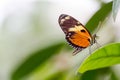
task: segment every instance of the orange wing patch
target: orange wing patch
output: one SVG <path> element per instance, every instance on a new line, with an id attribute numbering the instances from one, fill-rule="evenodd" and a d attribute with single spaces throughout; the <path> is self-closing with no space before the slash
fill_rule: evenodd
<path id="1" fill-rule="evenodd" d="M 76 25 L 72 28 L 69 28 L 69 32 L 72 32 L 70 31 L 77 33 L 79 35 L 82 35 L 83 36 L 91 39 L 91 37 L 90 33 L 86 30 L 84 26 L 81 25 L 77 26 Z M 81 36 L 79 36 L 79 37 L 80 37 Z"/>
<path id="2" fill-rule="evenodd" d="M 89 38 L 86 37 L 77 33 L 77 34 L 72 35 L 70 38 L 67 39 L 73 44 L 77 46 L 79 46 L 85 48 L 89 46 L 90 45 L 90 41 Z"/>

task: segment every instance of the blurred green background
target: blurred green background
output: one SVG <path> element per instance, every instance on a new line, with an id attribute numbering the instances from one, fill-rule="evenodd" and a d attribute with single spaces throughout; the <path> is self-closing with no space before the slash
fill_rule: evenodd
<path id="1" fill-rule="evenodd" d="M 60 27 L 58 23 L 58 19 L 60 14 L 67 14 L 72 16 L 78 20 L 83 24 L 86 25 L 87 29 L 93 34 L 96 30 L 99 24 L 99 22 L 102 22 L 102 25 L 97 33 L 99 37 L 98 42 L 101 46 L 111 43 L 119 42 L 120 40 L 120 33 L 119 35 L 120 26 L 119 28 L 120 22 L 120 13 L 118 10 L 119 4 L 119 0 L 113 0 L 114 2 L 114 6 L 112 5 L 113 3 L 109 0 L 54 0 L 1 0 L 0 6 L 0 10 L 1 14 L 0 15 L 1 19 L 0 20 L 0 53 L 0 80 L 120 80 L 120 71 L 119 69 L 120 65 L 116 65 L 111 67 L 107 67 L 100 69 L 88 71 L 83 74 L 77 72 L 78 69 L 80 65 L 87 56 L 89 56 L 89 49 L 86 49 L 81 52 L 75 56 L 72 56 L 73 49 L 68 45 L 65 39 L 65 36 Z M 91 47 L 92 51 L 98 48 L 96 44 Z"/>

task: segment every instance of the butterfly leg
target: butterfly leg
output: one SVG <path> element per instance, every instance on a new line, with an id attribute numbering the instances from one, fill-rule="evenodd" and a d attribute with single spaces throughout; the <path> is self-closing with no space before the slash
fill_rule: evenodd
<path id="1" fill-rule="evenodd" d="M 95 41 L 97 48 L 100 48 L 102 46 L 96 41 Z"/>
<path id="2" fill-rule="evenodd" d="M 89 48 L 89 54 L 91 54 L 91 45 L 87 48 Z"/>
<path id="3" fill-rule="evenodd" d="M 74 52 L 73 51 L 73 56 L 80 52 L 80 50 L 81 52 L 83 48 L 76 48 Z"/>

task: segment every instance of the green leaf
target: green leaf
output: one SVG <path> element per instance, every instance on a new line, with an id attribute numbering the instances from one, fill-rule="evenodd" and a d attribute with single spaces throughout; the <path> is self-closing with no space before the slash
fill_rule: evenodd
<path id="1" fill-rule="evenodd" d="M 19 80 L 24 77 L 31 73 L 31 72 L 37 68 L 41 65 L 51 57 L 56 54 L 60 51 L 64 44 L 62 43 L 58 43 L 60 44 L 55 44 L 48 47 L 42 50 L 37 51 L 32 54 L 31 56 L 26 59 L 26 61 L 21 64 L 17 69 L 17 71 L 16 69 L 12 75 L 12 80 Z"/>
<path id="2" fill-rule="evenodd" d="M 120 0 L 113 0 L 113 8 L 112 6 L 113 18 L 115 22 L 116 16 L 117 15 L 120 5 Z"/>
<path id="3" fill-rule="evenodd" d="M 46 79 L 44 80 L 64 80 L 64 79 L 66 75 L 66 71 L 61 71 L 59 72 L 58 72 L 50 76 Z"/>
<path id="4" fill-rule="evenodd" d="M 88 71 L 84 73 L 81 77 L 81 80 L 96 80 L 97 74 L 98 72 L 95 70 L 90 70 L 92 71 Z"/>
<path id="5" fill-rule="evenodd" d="M 115 73 L 113 72 L 112 72 L 110 80 L 119 80 L 119 79 Z"/>
<path id="6" fill-rule="evenodd" d="M 99 22 L 103 22 L 108 15 L 112 10 L 112 2 L 110 2 L 108 3 L 103 5 L 91 18 L 88 22 L 87 21 L 86 28 L 91 32 L 92 32 L 98 27 L 99 23 Z"/>
<path id="7" fill-rule="evenodd" d="M 79 80 L 105 80 L 105 77 L 109 75 L 111 73 L 111 69 L 107 67 L 108 68 L 104 68 L 93 70 L 88 71 L 82 74 L 81 75 L 81 79 Z M 102 79 L 97 79 L 100 78 Z M 100 76 L 102 77 L 99 77 Z"/>
<path id="8" fill-rule="evenodd" d="M 86 72 L 87 71 L 97 69 L 111 66 L 116 64 L 120 64 L 120 43 L 113 43 L 115 44 L 110 44 L 99 49 L 94 52 L 92 52 L 94 53 L 90 55 L 81 65 L 79 69 L 79 72 L 82 73 Z"/>

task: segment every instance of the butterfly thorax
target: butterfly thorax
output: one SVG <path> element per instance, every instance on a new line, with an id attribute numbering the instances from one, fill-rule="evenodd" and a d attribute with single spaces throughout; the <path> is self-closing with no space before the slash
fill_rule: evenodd
<path id="1" fill-rule="evenodd" d="M 91 42 L 91 46 L 92 45 L 96 43 L 96 38 L 99 37 L 95 34 L 93 34 L 92 38 L 90 42 Z"/>

